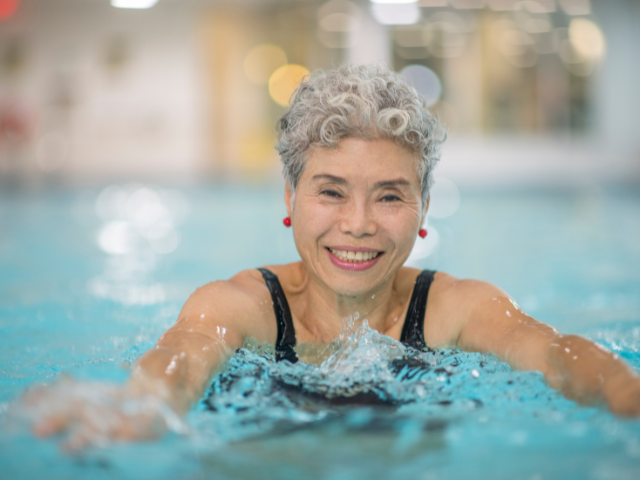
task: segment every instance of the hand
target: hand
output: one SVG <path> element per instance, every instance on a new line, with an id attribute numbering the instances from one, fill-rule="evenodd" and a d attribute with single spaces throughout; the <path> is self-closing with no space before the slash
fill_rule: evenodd
<path id="1" fill-rule="evenodd" d="M 128 387 L 98 383 L 80 382 L 66 377 L 51 384 L 30 389 L 12 409 L 14 413 L 31 423 L 34 434 L 41 437 L 47 437 L 58 434 L 68 434 L 62 448 L 66 450 L 76 450 L 91 445 L 102 445 L 112 441 L 125 441 L 148 440 L 158 438 L 169 430 L 181 433 L 186 432 L 186 426 L 172 408 L 155 395 L 143 394 Z"/>

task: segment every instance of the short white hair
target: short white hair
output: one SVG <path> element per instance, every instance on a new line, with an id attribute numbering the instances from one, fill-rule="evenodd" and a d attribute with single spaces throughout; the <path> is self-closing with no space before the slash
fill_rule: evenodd
<path id="1" fill-rule="evenodd" d="M 330 71 L 316 71 L 305 77 L 293 96 L 291 107 L 279 120 L 277 125 L 279 138 L 276 148 L 281 157 L 285 177 L 294 191 L 304 170 L 307 154 L 313 146 L 336 147 L 342 137 L 353 137 L 368 139 L 389 139 L 419 155 L 418 168 L 423 204 L 427 199 L 432 181 L 432 171 L 440 156 L 440 146 L 446 137 L 445 130 L 437 119 L 428 111 L 425 99 L 401 76 L 382 64 L 367 65 L 346 65 Z"/>

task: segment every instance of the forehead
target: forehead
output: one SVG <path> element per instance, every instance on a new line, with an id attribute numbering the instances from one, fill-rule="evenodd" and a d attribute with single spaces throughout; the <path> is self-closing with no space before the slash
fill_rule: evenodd
<path id="1" fill-rule="evenodd" d="M 366 140 L 358 138 L 348 137 L 342 139 L 337 146 L 332 148 L 322 147 L 315 147 L 310 152 L 301 178 L 309 181 L 317 174 L 328 174 L 345 178 L 350 182 L 361 180 L 373 180 L 377 181 L 403 178 L 413 184 L 419 185 L 418 168 L 419 155 L 387 139 Z"/>

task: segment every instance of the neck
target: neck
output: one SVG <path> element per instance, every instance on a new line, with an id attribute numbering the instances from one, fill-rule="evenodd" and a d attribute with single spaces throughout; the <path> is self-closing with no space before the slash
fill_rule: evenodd
<path id="1" fill-rule="evenodd" d="M 402 306 L 397 300 L 393 287 L 393 277 L 377 289 L 358 295 L 340 295 L 330 289 L 307 272 L 310 276 L 304 296 L 303 314 L 299 320 L 309 332 L 319 341 L 328 343 L 338 337 L 342 330 L 345 319 L 358 313 L 359 319 L 366 319 L 370 327 L 383 334 L 390 327 L 390 323 L 400 315 Z"/>

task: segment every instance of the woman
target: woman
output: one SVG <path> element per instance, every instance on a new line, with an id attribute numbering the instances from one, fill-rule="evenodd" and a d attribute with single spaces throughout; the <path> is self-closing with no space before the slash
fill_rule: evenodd
<path id="1" fill-rule="evenodd" d="M 37 433 L 47 435 L 74 427 L 69 444 L 74 448 L 101 437 L 131 439 L 152 437 L 176 421 L 201 397 L 214 374 L 247 337 L 275 344 L 278 360 L 298 361 L 294 345 L 330 342 L 340 334 L 344 319 L 357 312 L 376 331 L 417 348 L 453 347 L 468 351 L 492 353 L 516 369 L 541 371 L 549 384 L 577 402 L 606 403 L 613 412 L 622 415 L 640 415 L 640 378 L 614 355 L 582 337 L 560 334 L 554 329 L 526 315 L 503 290 L 481 281 L 457 279 L 443 272 L 423 272 L 403 266 L 417 238 L 427 234 L 422 228 L 429 205 L 429 186 L 443 136 L 435 118 L 427 111 L 424 100 L 401 77 L 382 66 L 347 66 L 326 73 L 314 72 L 296 91 L 291 108 L 279 122 L 280 139 L 277 147 L 284 163 L 286 218 L 284 224 L 291 227 L 301 262 L 241 272 L 229 280 L 214 282 L 198 289 L 186 302 L 175 325 L 137 362 L 127 386 L 109 392 L 112 403 L 100 403 L 68 393 L 74 382 L 30 393 L 31 403 L 61 395 L 77 399 L 41 420 L 36 426 Z M 100 408 L 109 421 L 98 424 L 86 410 Z M 144 409 L 125 409 L 123 403 L 144 399 Z"/>

